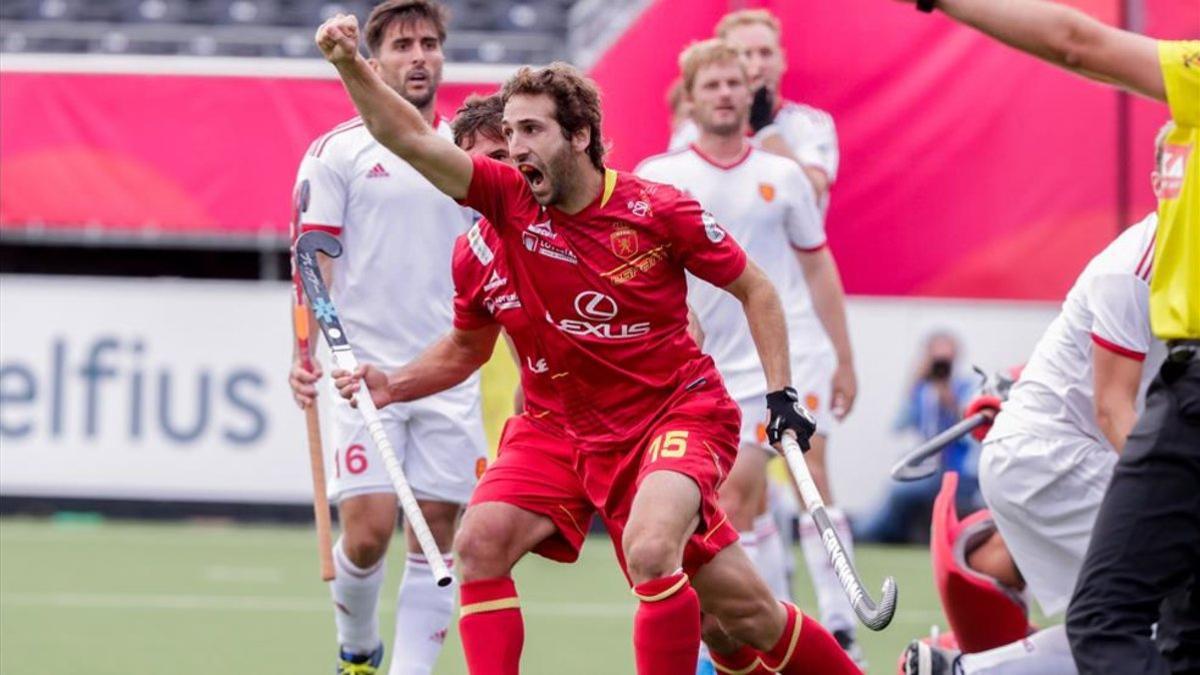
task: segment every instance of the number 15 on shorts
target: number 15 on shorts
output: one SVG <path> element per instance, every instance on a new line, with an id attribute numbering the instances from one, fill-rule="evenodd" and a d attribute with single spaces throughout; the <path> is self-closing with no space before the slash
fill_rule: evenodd
<path id="1" fill-rule="evenodd" d="M 677 430 L 675 431 L 668 431 L 653 438 L 649 447 L 649 462 L 654 462 L 660 458 L 669 459 L 678 458 L 686 454 L 688 431 Z"/>

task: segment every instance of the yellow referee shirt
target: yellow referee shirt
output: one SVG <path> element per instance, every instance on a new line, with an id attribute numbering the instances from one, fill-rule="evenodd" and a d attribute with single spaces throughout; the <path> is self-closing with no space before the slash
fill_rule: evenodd
<path id="1" fill-rule="evenodd" d="M 1200 339 L 1200 41 L 1159 41 L 1159 56 L 1169 108 L 1176 127 L 1165 139 L 1153 278 L 1151 282 L 1150 310 L 1153 333 L 1161 339 Z"/>

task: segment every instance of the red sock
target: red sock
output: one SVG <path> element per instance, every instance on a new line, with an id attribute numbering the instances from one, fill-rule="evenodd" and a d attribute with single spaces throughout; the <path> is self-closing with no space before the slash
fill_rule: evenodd
<path id="1" fill-rule="evenodd" d="M 787 611 L 787 619 L 784 631 L 778 643 L 761 657 L 764 664 L 773 671 L 785 675 L 799 675 L 803 673 L 820 673 L 824 675 L 861 675 L 861 670 L 857 667 L 831 634 L 819 623 L 802 614 L 791 603 L 782 603 Z"/>
<path id="2" fill-rule="evenodd" d="M 772 675 L 770 671 L 762 664 L 759 652 L 748 646 L 742 646 L 737 651 L 730 654 L 721 654 L 710 650 L 710 654 L 716 670 L 719 673 L 730 675 Z"/>
<path id="3" fill-rule="evenodd" d="M 463 582 L 460 587 L 461 610 L 459 624 L 460 635 L 470 675 L 518 675 L 524 636 L 524 630 L 515 585 L 510 577 Z"/>
<path id="4" fill-rule="evenodd" d="M 679 573 L 645 582 L 634 587 L 633 592 L 641 601 L 635 617 L 633 638 L 638 675 L 694 675 L 696 671 L 701 631 L 699 599 L 690 585 L 687 574 Z"/>

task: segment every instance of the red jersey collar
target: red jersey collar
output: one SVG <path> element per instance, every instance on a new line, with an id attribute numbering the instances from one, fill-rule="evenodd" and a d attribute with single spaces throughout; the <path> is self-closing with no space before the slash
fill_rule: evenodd
<path id="1" fill-rule="evenodd" d="M 747 142 L 743 142 L 743 146 L 741 152 L 732 160 L 728 162 L 722 162 L 710 156 L 703 151 L 694 143 L 690 144 L 690 149 L 703 160 L 722 170 L 729 170 L 734 168 L 746 161 L 752 152 L 753 146 Z"/>

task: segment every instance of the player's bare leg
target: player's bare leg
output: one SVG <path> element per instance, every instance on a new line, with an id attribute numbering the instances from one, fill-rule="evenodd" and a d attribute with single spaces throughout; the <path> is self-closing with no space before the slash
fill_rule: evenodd
<path id="1" fill-rule="evenodd" d="M 503 502 L 485 502 L 472 505 L 467 510 L 455 539 L 454 548 L 459 560 L 462 582 L 460 632 L 469 671 L 472 675 L 514 675 L 518 673 L 524 633 L 517 592 L 510 575 L 513 567 L 523 556 L 556 531 L 555 525 L 549 518 Z"/>
<path id="2" fill-rule="evenodd" d="M 432 569 L 422 553 L 415 535 L 406 522 L 405 533 L 408 553 L 396 603 L 396 626 L 389 675 L 428 675 L 437 659 L 453 612 L 454 598 L 454 586 L 439 587 L 433 577 Z M 429 528 L 448 566 L 452 564 L 451 547 L 458 518 L 463 506 L 455 503 L 418 499 L 418 504 Z"/>
<path id="3" fill-rule="evenodd" d="M 973 570 L 992 577 L 1004 585 L 1019 591 L 1025 590 L 1025 582 L 1000 533 L 996 530 L 986 541 L 975 548 L 967 555 L 967 564 Z"/>
<path id="4" fill-rule="evenodd" d="M 767 468 L 773 452 L 753 443 L 742 443 L 735 462 L 719 492 L 720 504 L 740 536 L 741 545 L 774 595 L 780 599 L 791 599 L 784 559 L 785 550 L 773 518 L 767 510 Z"/>
<path id="5" fill-rule="evenodd" d="M 731 546 L 724 549 L 698 571 L 692 584 L 701 599 L 701 608 L 705 614 L 704 637 L 718 666 L 734 672 L 759 673 L 777 672 L 785 674 L 816 673 L 835 675 L 861 672 L 828 631 L 819 624 L 800 613 L 792 604 L 777 600 L 757 574 L 752 563 L 740 547 Z"/>
<path id="6" fill-rule="evenodd" d="M 637 671 L 640 675 L 691 675 L 695 672 L 700 640 L 700 606 L 698 598 L 682 569 L 683 552 L 687 540 L 698 528 L 701 497 L 700 489 L 691 478 L 677 472 L 660 470 L 650 473 L 643 478 L 633 502 L 621 543 L 634 594 L 641 600 L 634 622 L 634 642 Z"/>
<path id="7" fill-rule="evenodd" d="M 398 509 L 395 494 L 389 492 L 363 494 L 342 499 L 338 505 L 342 534 L 334 546 L 335 579 L 329 584 L 335 607 L 335 620 L 342 661 L 368 661 L 377 664 L 382 657 L 382 644 L 379 633 L 377 606 L 385 572 L 385 557 L 396 523 Z"/>
<path id="8" fill-rule="evenodd" d="M 817 597 L 821 623 L 831 630 L 840 643 L 849 651 L 856 660 L 861 660 L 862 656 L 855 639 L 855 616 L 822 542 L 815 524 L 809 514 L 803 514 L 800 523 L 801 543 L 807 565 Z M 826 512 L 837 531 L 847 554 L 853 562 L 853 542 L 849 523 L 843 511 L 833 505 L 834 499 L 829 480 L 826 460 L 828 439 L 827 435 L 817 434 L 811 438 L 811 449 L 804 454 L 811 476 L 827 506 Z"/>

